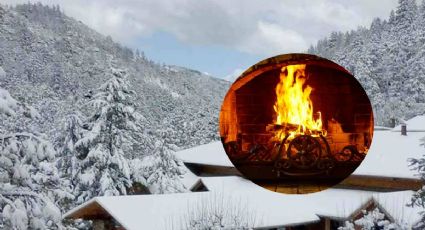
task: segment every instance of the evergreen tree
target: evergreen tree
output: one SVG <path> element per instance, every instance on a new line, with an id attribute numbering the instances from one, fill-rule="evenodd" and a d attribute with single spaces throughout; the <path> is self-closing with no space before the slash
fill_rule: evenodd
<path id="1" fill-rule="evenodd" d="M 51 144 L 42 137 L 29 133 L 15 133 L 2 136 L 0 150 L 3 154 L 0 158 L 0 172 L 1 176 L 0 195 L 0 208 L 2 211 L 0 221 L 0 226 L 7 229 L 52 229 L 61 227 L 61 212 L 54 202 L 57 197 L 61 195 L 58 172 L 54 165 L 54 160 L 55 152 Z"/>
<path id="2" fill-rule="evenodd" d="M 411 169 L 417 171 L 423 183 L 425 182 L 425 152 L 422 157 L 417 159 L 413 158 L 414 159 L 409 159 L 410 161 L 410 166 L 413 168 Z M 410 205 L 412 206 L 416 206 L 420 207 L 425 208 L 425 187 L 423 187 L 414 193 Z M 416 228 L 421 229 L 425 228 L 425 211 L 420 214 L 422 215 L 421 220 L 417 225 Z M 425 147 L 425 138 L 424 136 L 421 140 L 421 146 Z"/>
<path id="3" fill-rule="evenodd" d="M 134 92 L 129 89 L 126 71 L 112 67 L 111 66 L 110 79 L 97 89 L 91 97 L 88 109 L 93 111 L 85 125 L 87 130 L 83 132 L 82 137 L 76 142 L 74 147 L 77 153 L 77 157 L 80 159 L 78 163 L 78 171 L 74 174 L 73 179 L 76 183 L 77 201 L 77 205 L 95 196 L 123 195 L 127 193 L 127 189 L 131 187 L 132 183 L 130 176 L 130 170 L 128 161 L 125 157 L 125 153 L 133 150 L 132 143 L 135 143 L 133 133 L 140 132 L 140 128 L 137 123 L 141 116 L 135 110 L 133 100 Z"/>
<path id="4" fill-rule="evenodd" d="M 176 158 L 176 157 L 170 149 L 171 147 L 162 141 L 157 140 L 155 144 L 155 149 L 153 154 L 145 157 L 142 162 L 143 168 L 144 177 L 151 193 L 157 193 L 161 194 L 166 193 L 174 193 L 187 191 L 180 180 L 185 172 L 182 162 Z"/>
<path id="5" fill-rule="evenodd" d="M 168 119 L 164 119 L 162 126 L 163 128 L 156 130 L 154 134 L 156 141 L 150 140 L 154 143 L 150 154 L 138 158 L 140 159 L 134 159 L 131 164 L 133 181 L 141 184 L 147 186 L 150 193 L 157 194 L 183 192 L 187 191 L 181 180 L 185 172 L 182 162 L 173 153 L 180 148 L 172 143 L 176 143 L 175 137 L 179 137 L 180 133 L 176 133 L 176 131 L 170 127 L 172 125 Z"/>
<path id="6" fill-rule="evenodd" d="M 0 182 L 0 228 L 5 229 L 57 229 L 62 227 L 61 222 L 61 211 L 56 205 L 56 201 L 60 200 L 69 195 L 60 188 L 58 172 L 54 160 L 56 152 L 51 144 L 46 137 L 41 134 L 31 131 L 31 121 L 34 117 L 35 111 L 31 108 L 13 99 L 7 91 L 0 88 Z M 28 113 L 32 111 L 33 117 Z"/>
<path id="7" fill-rule="evenodd" d="M 322 39 L 315 45 L 308 51 L 331 59 L 348 69 L 360 82 L 365 89 L 371 100 L 376 124 L 389 126 L 393 118 L 408 119 L 416 115 L 425 113 L 425 43 L 425 1 L 418 7 L 415 0 L 400 0 L 396 10 L 391 12 L 388 20 L 374 19 L 369 29 L 361 27 L 354 31 L 345 33 L 341 37 L 334 33 L 330 34 L 329 38 Z"/>
<path id="8" fill-rule="evenodd" d="M 75 172 L 76 164 L 75 148 L 75 144 L 83 137 L 83 122 L 82 115 L 78 112 L 76 112 L 67 116 L 65 120 L 63 129 L 64 135 L 63 139 L 60 144 L 61 147 L 60 152 L 61 156 L 58 162 L 58 166 L 61 170 L 61 175 L 64 177 L 70 178 L 74 176 Z"/>
<path id="9" fill-rule="evenodd" d="M 61 179 L 61 187 L 69 193 L 72 194 L 74 191 L 76 183 L 72 180 L 75 176 L 78 171 L 79 165 L 78 166 L 79 161 L 76 155 L 75 146 L 76 142 L 82 138 L 83 131 L 82 124 L 82 115 L 76 111 L 75 113 L 67 116 L 64 122 L 64 126 L 62 128 L 62 133 L 64 133 L 62 140 L 60 140 L 59 145 L 60 146 L 59 153 L 59 158 L 57 161 L 57 166 L 59 170 L 59 175 Z M 66 199 L 61 200 L 60 205 L 63 212 L 69 211 L 74 205 L 74 201 L 75 197 L 73 196 Z"/>

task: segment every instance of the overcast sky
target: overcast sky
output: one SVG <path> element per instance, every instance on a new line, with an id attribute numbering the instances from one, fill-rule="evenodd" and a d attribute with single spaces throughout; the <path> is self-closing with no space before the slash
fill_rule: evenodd
<path id="1" fill-rule="evenodd" d="M 262 59 L 279 54 L 293 52 L 303 52 L 310 46 L 333 31 L 347 31 L 356 28 L 360 25 L 369 25 L 373 18 L 378 17 L 387 19 L 391 10 L 396 8 L 398 0 L 280 0 L 213 0 L 107 0 L 48 0 L 34 1 L 30 2 L 41 2 L 47 4 L 58 4 L 66 14 L 79 20 L 105 35 L 109 35 L 115 40 L 132 48 L 138 48 L 146 53 L 148 58 L 158 62 L 189 67 L 218 77 L 225 78 L 239 73 Z M 28 2 L 28 0 L 0 0 L 5 3 L 12 4 Z"/>

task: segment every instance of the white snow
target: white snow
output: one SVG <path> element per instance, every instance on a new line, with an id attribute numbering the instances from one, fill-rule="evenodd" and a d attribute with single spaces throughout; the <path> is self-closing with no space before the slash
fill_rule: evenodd
<path id="1" fill-rule="evenodd" d="M 414 192 L 412 191 L 399 191 L 401 192 L 380 193 L 374 194 L 373 197 L 396 221 L 400 223 L 404 222 L 408 225 L 413 225 L 420 220 L 421 216 L 420 213 L 424 211 L 423 208 L 415 206 L 415 207 L 406 206 L 406 204 L 410 204 L 412 196 Z"/>
<path id="2" fill-rule="evenodd" d="M 95 173 L 91 170 L 90 170 L 86 172 L 81 174 L 80 179 L 82 184 L 87 185 L 92 185 L 90 184 L 94 183 L 95 179 Z"/>
<path id="3" fill-rule="evenodd" d="M 223 177 L 202 177 L 200 178 L 209 191 L 229 192 L 240 191 L 261 191 L 266 190 L 260 186 L 257 185 L 250 181 L 239 176 L 225 176 Z"/>
<path id="4" fill-rule="evenodd" d="M 0 78 L 4 78 L 6 75 L 6 73 L 2 67 L 0 65 Z"/>
<path id="5" fill-rule="evenodd" d="M 329 217 L 339 219 L 348 218 L 350 214 L 351 214 L 357 210 L 371 199 L 374 192 L 358 190 L 340 189 L 328 189 L 315 193 L 307 194 L 303 195 L 307 201 L 310 207 L 312 207 L 314 211 L 317 215 L 325 217 Z"/>
<path id="6" fill-rule="evenodd" d="M 403 123 L 407 124 L 406 125 L 407 131 L 409 134 L 409 131 L 414 132 L 425 132 L 425 115 L 418 115 L 420 116 L 415 116 L 415 117 Z M 400 124 L 392 129 L 392 131 L 396 132 L 400 132 L 401 131 L 401 127 L 402 125 Z"/>
<path id="7" fill-rule="evenodd" d="M 364 175 L 388 177 L 408 178 L 415 179 L 419 178 L 416 174 L 416 172 L 411 170 L 408 166 L 408 158 L 417 158 L 425 153 L 425 149 L 420 144 L 420 139 L 425 136 L 425 132 L 411 132 L 406 136 L 402 136 L 399 132 L 383 131 L 375 131 L 370 149 L 369 150 L 366 157 L 359 167 L 352 173 L 355 175 Z"/>
<path id="8" fill-rule="evenodd" d="M 205 185 L 209 186 L 222 180 L 224 186 L 211 186 L 218 190 L 207 192 L 154 195 L 119 196 L 115 197 L 98 197 L 85 204 L 74 209 L 65 214 L 64 218 L 68 217 L 94 202 L 100 205 L 128 230 L 137 230 L 142 226 L 147 229 L 169 229 L 172 224 L 177 225 L 193 208 L 198 206 L 200 202 L 206 202 L 212 199 L 231 200 L 236 202 L 247 209 L 258 221 L 254 226 L 258 228 L 265 227 L 270 228 L 274 227 L 295 225 L 299 223 L 306 223 L 318 221 L 320 217 L 329 217 L 333 219 L 346 219 L 373 198 L 393 217 L 398 221 L 403 221 L 411 226 L 421 219 L 417 207 L 412 208 L 406 206 L 413 191 L 408 191 L 384 193 L 378 193 L 366 191 L 339 189 L 329 189 L 316 193 L 299 195 L 280 194 L 257 187 L 248 184 L 252 183 L 242 178 L 215 177 L 217 178 L 203 178 Z M 232 183 L 231 187 L 226 187 Z"/>
<path id="9" fill-rule="evenodd" d="M 41 116 L 39 112 L 32 106 L 27 106 L 29 111 L 29 114 L 31 118 L 41 118 Z"/>
<path id="10" fill-rule="evenodd" d="M 190 209 L 200 204 L 197 202 L 204 202 L 219 197 L 226 200 L 233 200 L 240 203 L 241 206 L 247 207 L 250 211 L 254 212 L 255 218 L 259 220 L 254 227 L 268 227 L 290 225 L 315 221 L 319 221 L 319 218 L 312 212 L 299 207 L 303 200 L 301 196 L 282 196 L 276 193 L 263 190 L 265 191 L 259 193 L 255 191 L 236 193 L 205 192 L 156 195 L 123 196 L 113 197 L 97 197 L 91 202 L 97 202 L 128 230 L 138 230 L 142 225 L 144 229 L 170 229 L 171 224 L 180 225 L 180 221 L 189 213 Z M 77 211 L 82 207 L 78 207 L 65 214 L 64 218 Z M 309 209 L 307 205 L 300 206 Z"/>
<path id="11" fill-rule="evenodd" d="M 300 211 L 307 212 L 311 212 L 321 217 L 329 217 L 335 219 L 346 219 L 354 212 L 373 198 L 389 213 L 398 221 L 406 221 L 409 225 L 413 224 L 421 218 L 419 214 L 420 208 L 416 207 L 404 207 L 409 203 L 413 193 L 412 191 L 391 192 L 387 193 L 379 193 L 370 191 L 341 189 L 329 189 L 315 193 L 299 195 L 275 194 L 292 199 L 296 199 L 294 197 L 301 197 L 306 207 L 297 207 Z M 205 186 L 211 191 L 216 191 L 224 193 L 243 192 L 257 192 L 261 199 L 265 196 L 270 196 L 269 191 L 257 185 L 250 181 L 238 176 L 229 176 L 225 177 L 202 177 L 201 179 Z M 288 212 L 291 209 L 285 209 L 284 211 Z"/>
<path id="12" fill-rule="evenodd" d="M 195 163 L 199 164 L 219 166 L 234 167 L 230 160 L 226 154 L 223 147 L 221 141 L 216 141 L 218 142 L 213 142 L 208 144 L 202 145 L 176 152 L 176 156 L 186 163 Z"/>
<path id="13" fill-rule="evenodd" d="M 189 170 L 185 170 L 185 173 L 181 179 L 181 181 L 184 186 L 188 191 L 192 189 L 195 184 L 201 179 Z"/>
<path id="14" fill-rule="evenodd" d="M 3 114 L 10 115 L 14 115 L 17 107 L 17 101 L 13 98 L 11 96 L 7 90 L 0 88 L 0 114 L 5 113 Z"/>
<path id="15" fill-rule="evenodd" d="M 300 197 L 305 203 L 306 207 L 297 207 L 302 211 L 315 213 L 319 216 L 335 218 L 347 218 L 362 205 L 368 202 L 374 195 L 378 195 L 379 193 L 369 191 L 342 189 L 329 189 L 315 193 L 299 195 L 294 195 L 282 194 L 271 192 L 259 186 L 248 180 L 238 176 L 226 176 L 224 177 L 201 177 L 202 181 L 209 191 L 222 192 L 222 193 L 245 192 L 256 192 L 261 199 L 266 196 L 272 196 L 269 194 L 274 194 L 291 199 L 296 199 L 292 197 Z M 413 194 L 409 190 L 408 194 Z M 404 204 L 407 204 L 407 200 Z M 399 201 L 397 204 L 401 204 Z M 398 211 L 395 208 L 394 211 Z"/>

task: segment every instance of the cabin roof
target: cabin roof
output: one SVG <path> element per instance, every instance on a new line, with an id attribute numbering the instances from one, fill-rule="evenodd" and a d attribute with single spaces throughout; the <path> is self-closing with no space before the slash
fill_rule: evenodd
<path id="1" fill-rule="evenodd" d="M 238 206 L 245 210 L 257 220 L 255 224 L 256 228 L 292 226 L 306 223 L 319 221 L 319 217 L 312 212 L 304 202 L 302 197 L 292 196 L 282 196 L 279 194 L 264 190 L 260 192 L 256 191 L 236 192 L 200 192 L 157 195 L 138 195 L 130 196 L 98 197 L 93 199 L 88 202 L 73 209 L 64 215 L 64 218 L 90 218 L 94 216 L 111 216 L 123 226 L 126 230 L 137 230 L 142 226 L 147 229 L 170 229 L 170 226 L 180 226 L 190 211 L 199 207 L 203 204 L 210 205 L 210 201 L 222 200 L 225 210 Z M 94 205 L 102 207 L 95 209 L 91 207 Z M 96 213 L 97 212 L 102 212 L 102 214 Z"/>
<path id="2" fill-rule="evenodd" d="M 410 191 L 383 193 L 356 190 L 338 189 L 328 189 L 317 193 L 297 195 L 289 194 L 280 194 L 263 189 L 242 178 L 218 177 L 220 178 L 203 178 L 205 185 L 210 189 L 218 189 L 213 191 L 203 192 L 154 195 L 117 196 L 113 197 L 97 197 L 77 207 L 65 214 L 64 218 L 74 219 L 78 218 L 91 219 L 111 216 L 127 230 L 137 230 L 142 226 L 147 229 L 169 229 L 171 225 L 180 226 L 186 215 L 192 210 L 202 204 L 207 204 L 212 200 L 222 200 L 225 208 L 229 205 L 234 205 L 227 201 L 235 201 L 257 219 L 255 228 L 265 228 L 291 226 L 319 221 L 320 217 L 325 217 L 338 220 L 346 220 L 363 208 L 372 199 L 378 202 L 385 212 L 397 221 L 403 221 L 409 225 L 413 225 L 420 220 L 420 207 L 406 207 L 414 192 Z M 228 186 L 232 184 L 233 188 Z"/>
<path id="3" fill-rule="evenodd" d="M 210 191 L 235 192 L 238 191 L 256 191 L 260 192 L 265 190 L 264 188 L 257 185 L 249 180 L 243 178 L 239 176 L 224 176 L 222 177 L 201 177 L 200 179 L 203 183 L 208 189 Z"/>
<path id="4" fill-rule="evenodd" d="M 403 220 L 407 218 L 409 223 L 414 223 L 420 219 L 419 212 L 421 208 L 415 207 L 404 207 L 410 202 L 413 192 L 411 191 L 387 192 L 377 192 L 361 190 L 347 189 L 340 189 L 333 188 L 314 193 L 294 195 L 295 194 L 280 194 L 278 195 L 289 197 L 302 197 L 305 203 L 313 207 L 310 211 L 319 216 L 324 217 L 328 217 L 334 219 L 347 219 L 364 205 L 368 203 L 372 198 L 396 220 Z M 250 181 L 238 176 L 227 176 L 225 177 L 203 177 L 200 179 L 207 188 L 211 191 L 220 191 L 226 193 L 249 191 L 255 191 L 259 194 L 267 194 L 271 192 L 257 185 Z"/>
<path id="5" fill-rule="evenodd" d="M 406 124 L 407 132 L 411 131 L 412 132 L 425 132 L 425 115 L 418 115 L 403 123 L 405 123 Z M 392 131 L 396 132 L 400 132 L 402 124 L 400 124 L 392 129 Z"/>
<path id="6" fill-rule="evenodd" d="M 194 163 L 204 165 L 211 165 L 218 166 L 233 167 L 233 165 L 228 157 L 225 152 L 221 142 L 217 141 L 211 143 L 198 146 L 180 151 L 176 152 L 176 154 L 183 162 L 188 163 Z"/>
<path id="7" fill-rule="evenodd" d="M 411 158 L 416 158 L 421 157 L 425 150 L 420 144 L 420 139 L 424 137 L 425 133 L 417 132 L 411 132 L 406 136 L 401 135 L 399 132 L 383 131 L 375 131 L 374 134 L 371 146 L 365 158 L 358 168 L 353 173 L 353 175 L 362 175 L 386 177 L 417 179 L 419 178 L 416 172 L 412 170 L 409 166 L 408 160 Z"/>

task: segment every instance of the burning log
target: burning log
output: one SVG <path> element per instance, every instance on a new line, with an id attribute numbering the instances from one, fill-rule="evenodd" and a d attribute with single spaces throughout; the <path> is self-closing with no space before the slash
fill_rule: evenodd
<path id="1" fill-rule="evenodd" d="M 300 129 L 300 125 L 292 124 L 270 124 L 266 126 L 266 132 L 279 133 L 286 133 L 284 134 L 296 133 Z M 315 130 L 306 129 L 303 133 L 299 133 L 299 134 L 310 135 L 314 137 L 317 137 L 321 135 L 325 136 L 326 135 L 326 131 L 324 130 Z"/>
<path id="2" fill-rule="evenodd" d="M 266 131 L 269 132 L 278 132 L 282 131 L 286 132 L 291 131 L 296 131 L 299 127 L 299 125 L 293 124 L 270 124 L 266 126 Z"/>

